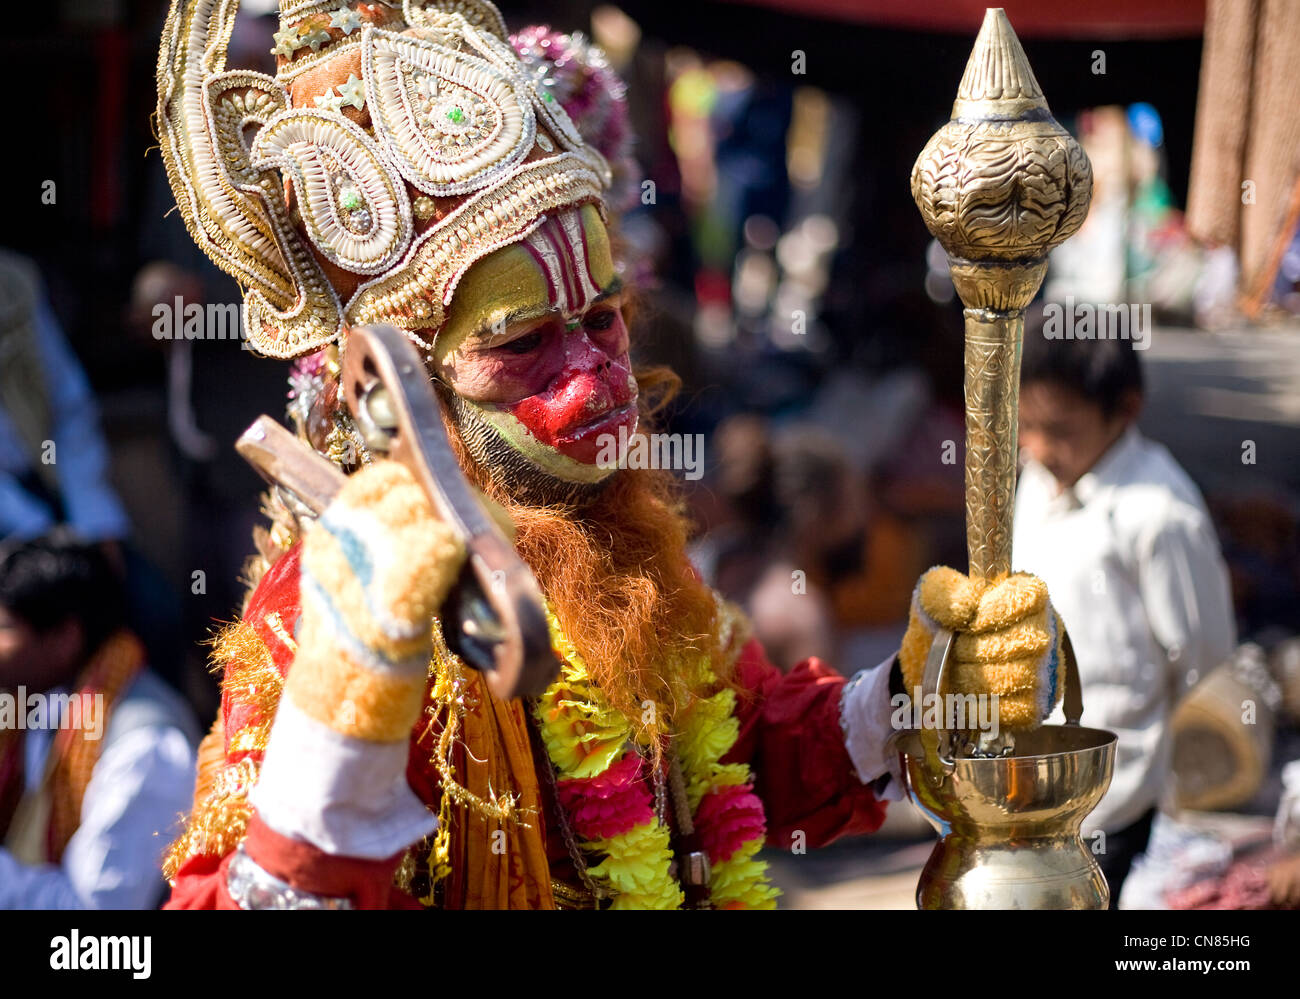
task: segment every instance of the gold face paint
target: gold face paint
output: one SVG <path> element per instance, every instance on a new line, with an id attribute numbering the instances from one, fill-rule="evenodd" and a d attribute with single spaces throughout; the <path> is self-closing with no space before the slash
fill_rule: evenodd
<path id="1" fill-rule="evenodd" d="M 463 277 L 455 293 L 447 322 L 437 336 L 433 348 L 433 360 L 441 367 L 473 335 L 485 336 L 482 346 L 494 346 L 513 325 L 542 317 L 551 310 L 545 278 L 529 254 L 516 244 L 497 251 L 474 265 Z"/>
<path id="2" fill-rule="evenodd" d="M 539 441 L 518 418 L 504 408 L 493 406 L 482 406 L 472 403 L 467 404 L 478 409 L 484 421 L 494 429 L 501 439 L 539 468 L 558 479 L 567 482 L 581 484 L 595 484 L 606 479 L 617 466 L 604 467 L 599 464 L 582 462 L 569 457 L 556 449 Z"/>
<path id="3" fill-rule="evenodd" d="M 481 337 L 483 346 L 491 346 L 507 338 L 514 328 L 550 314 L 569 321 L 575 311 L 563 309 L 561 286 L 564 280 L 548 276 L 535 255 L 521 243 L 515 243 L 482 259 L 468 270 L 456 288 L 446 322 L 437 336 L 432 353 L 435 363 L 442 366 L 474 333 Z M 585 309 L 596 297 L 619 286 L 608 232 L 595 205 L 588 205 L 569 213 L 579 226 L 585 245 L 586 264 L 596 291 L 588 301 L 577 303 Z"/>

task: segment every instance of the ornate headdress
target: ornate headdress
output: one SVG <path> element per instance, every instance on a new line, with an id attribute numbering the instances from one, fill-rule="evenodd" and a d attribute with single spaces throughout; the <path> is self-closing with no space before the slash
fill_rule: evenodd
<path id="1" fill-rule="evenodd" d="M 382 322 L 402 328 L 418 342 L 442 325 L 455 285 L 472 264 L 495 250 L 525 238 L 551 213 L 593 202 L 603 209 L 612 174 L 606 157 L 585 141 L 543 77 L 525 66 L 512 48 L 500 12 L 487 0 L 411 0 L 365 3 L 354 0 L 281 0 L 277 76 L 224 67 L 239 0 L 173 0 L 158 61 L 159 135 L 170 180 L 189 232 L 211 258 L 245 287 L 244 321 L 250 345 L 261 354 L 297 358 L 336 341 L 347 327 Z"/>

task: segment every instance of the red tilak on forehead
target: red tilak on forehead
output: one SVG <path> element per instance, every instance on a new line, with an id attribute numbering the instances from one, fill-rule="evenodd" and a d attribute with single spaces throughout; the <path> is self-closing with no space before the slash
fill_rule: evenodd
<path id="1" fill-rule="evenodd" d="M 549 302 L 567 316 L 583 311 L 600 292 L 591 272 L 585 234 L 579 217 L 576 213 L 566 212 L 560 216 L 548 218 L 526 238 L 522 245 L 533 257 L 547 281 Z"/>

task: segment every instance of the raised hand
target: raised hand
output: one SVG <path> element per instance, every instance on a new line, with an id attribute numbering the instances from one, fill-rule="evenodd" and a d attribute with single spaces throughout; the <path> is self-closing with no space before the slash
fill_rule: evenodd
<path id="1" fill-rule="evenodd" d="M 364 468 L 350 478 L 304 540 L 302 563 L 302 617 L 298 652 L 286 685 L 286 693 L 303 712 L 342 734 L 383 743 L 406 738 L 418 716 L 424 692 L 431 646 L 431 622 L 457 575 L 464 557 L 463 546 L 451 529 L 436 518 L 427 497 L 404 466 L 386 460 Z"/>

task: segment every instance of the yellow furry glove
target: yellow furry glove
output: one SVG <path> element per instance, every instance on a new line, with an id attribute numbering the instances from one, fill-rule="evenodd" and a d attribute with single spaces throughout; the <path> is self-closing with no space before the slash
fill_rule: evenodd
<path id="1" fill-rule="evenodd" d="M 1015 730 L 1034 729 L 1054 710 L 1064 688 L 1063 624 L 1049 602 L 1046 584 L 1036 576 L 1017 572 L 990 585 L 946 567 L 934 567 L 922 575 L 914 591 L 908 625 L 898 656 L 909 697 L 922 686 L 925 666 L 938 627 L 955 631 L 956 637 L 944 681 L 945 690 L 955 694 L 995 695 L 1000 728 Z"/>
<path id="2" fill-rule="evenodd" d="M 296 659 L 284 692 L 306 714 L 344 736 L 375 742 L 405 741 L 421 710 L 431 652 L 432 622 L 466 558 L 463 546 L 451 529 L 438 520 L 426 496 L 404 465 L 384 460 L 361 469 L 350 478 L 303 541 L 301 577 L 302 614 Z"/>

